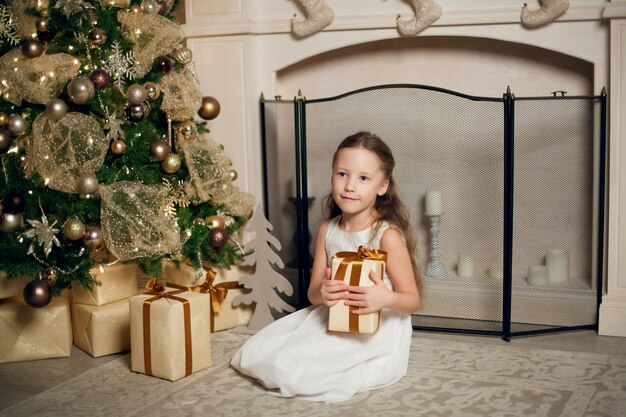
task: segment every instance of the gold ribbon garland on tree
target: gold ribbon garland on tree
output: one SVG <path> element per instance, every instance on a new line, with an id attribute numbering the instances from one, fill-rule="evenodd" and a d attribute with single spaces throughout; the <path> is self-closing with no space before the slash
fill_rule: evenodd
<path id="1" fill-rule="evenodd" d="M 101 211 L 101 223 L 103 235 L 107 249 L 121 261 L 145 257 L 153 258 L 179 252 L 181 248 L 180 230 L 176 222 L 166 215 L 165 210 L 168 194 L 167 188 L 160 185 L 145 185 L 140 183 L 127 181 L 121 181 L 110 185 L 100 187 L 100 193 L 102 198 Z"/>

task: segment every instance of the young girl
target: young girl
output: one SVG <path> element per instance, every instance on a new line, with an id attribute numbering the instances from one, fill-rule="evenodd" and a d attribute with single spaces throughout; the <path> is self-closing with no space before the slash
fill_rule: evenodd
<path id="1" fill-rule="evenodd" d="M 415 243 L 411 232 L 407 213 L 399 199 L 392 174 L 395 163 L 390 149 L 379 137 L 368 132 L 359 132 L 343 140 L 334 155 L 332 169 L 332 191 L 327 199 L 328 219 L 320 227 L 316 241 L 314 261 L 308 293 L 312 306 L 298 311 L 271 324 L 250 338 L 233 357 L 231 364 L 242 373 L 257 379 L 275 395 L 316 401 L 337 402 L 349 399 L 357 392 L 386 386 L 397 381 L 406 374 L 412 333 L 410 314 L 419 309 L 421 284 L 413 258 Z M 354 287 L 329 278 L 333 254 L 340 251 L 355 251 L 362 245 L 371 249 L 380 249 L 387 252 L 386 274 L 382 278 L 371 272 L 372 287 Z M 361 314 L 382 311 L 379 330 L 372 334 L 340 333 L 327 331 L 328 308 L 340 302 L 356 308 L 355 313 Z"/>

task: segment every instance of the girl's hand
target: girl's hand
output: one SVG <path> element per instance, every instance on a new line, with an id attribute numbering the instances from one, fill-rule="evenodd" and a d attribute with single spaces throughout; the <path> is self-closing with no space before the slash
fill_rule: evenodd
<path id="1" fill-rule="evenodd" d="M 342 281 L 336 280 L 331 280 L 331 269 L 327 267 L 326 275 L 326 279 L 322 283 L 320 290 L 323 304 L 330 307 L 336 304 L 341 300 L 346 298 L 348 296 L 348 292 L 349 286 Z"/>
<path id="2" fill-rule="evenodd" d="M 372 270 L 369 275 L 369 278 L 374 282 L 374 286 L 369 287 L 349 286 L 349 293 L 347 299 L 344 303 L 345 305 L 359 307 L 353 311 L 356 314 L 366 314 L 379 311 L 388 305 L 390 297 L 393 293 L 387 288 L 381 278 Z"/>

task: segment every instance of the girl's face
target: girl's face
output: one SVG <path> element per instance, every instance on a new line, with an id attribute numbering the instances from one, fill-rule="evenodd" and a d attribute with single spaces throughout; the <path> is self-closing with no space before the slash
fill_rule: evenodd
<path id="1" fill-rule="evenodd" d="M 371 151 L 361 148 L 343 148 L 338 152 L 333 170 L 332 183 L 332 197 L 344 214 L 357 214 L 371 211 L 375 204 L 377 195 L 385 195 L 389 182 L 381 168 L 379 158 Z"/>

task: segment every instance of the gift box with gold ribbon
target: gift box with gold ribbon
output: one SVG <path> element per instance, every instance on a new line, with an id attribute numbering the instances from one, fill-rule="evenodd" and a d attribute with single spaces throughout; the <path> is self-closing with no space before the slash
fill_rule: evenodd
<path id="1" fill-rule="evenodd" d="M 207 368 L 211 365 L 211 350 L 209 324 L 210 318 L 208 314 L 210 299 L 204 294 L 171 288 L 163 287 L 157 283 L 155 279 L 151 279 L 146 286 L 148 292 L 130 298 L 131 364 L 132 371 L 138 372 L 169 380 L 174 381 L 198 371 Z"/>
<path id="2" fill-rule="evenodd" d="M 59 297 L 53 297 L 52 301 L 46 306 L 41 308 L 32 308 L 16 299 L 5 299 L 0 301 L 0 363 L 34 360 L 51 358 L 66 357 L 70 356 L 72 341 L 72 332 L 70 320 L 70 309 L 66 299 Z"/>
<path id="3" fill-rule="evenodd" d="M 247 291 L 237 282 L 240 276 L 253 274 L 254 267 L 234 266 L 229 270 L 214 267 L 207 263 L 203 268 L 197 269 L 187 263 L 182 263 L 178 266 L 170 261 L 165 261 L 163 265 L 164 273 L 167 282 L 165 286 L 208 294 L 211 298 L 211 332 L 229 329 L 239 326 L 244 326 L 248 324 L 254 310 L 252 306 L 246 306 L 232 307 L 232 300 L 237 296 Z"/>
<path id="4" fill-rule="evenodd" d="M 344 281 L 346 285 L 367 287 L 375 285 L 369 277 L 371 270 L 375 271 L 381 279 L 384 275 L 387 253 L 380 250 L 371 250 L 361 246 L 357 252 L 339 252 L 333 255 L 331 279 Z M 359 333 L 373 333 L 378 329 L 380 320 L 380 312 L 359 315 L 352 313 L 357 307 L 343 305 L 343 300 L 339 302 L 330 308 L 329 314 L 328 329 L 332 331 Z"/>
<path id="5" fill-rule="evenodd" d="M 100 306 L 71 303 L 73 341 L 75 345 L 92 356 L 97 357 L 130 350 L 130 324 L 129 303 L 128 299 L 122 300 Z"/>
<path id="6" fill-rule="evenodd" d="M 137 286 L 137 279 L 139 271 L 139 267 L 135 264 L 127 264 L 120 263 L 112 265 L 104 266 L 101 268 L 92 268 L 91 273 L 102 285 L 93 287 L 91 292 L 78 285 L 72 285 L 72 301 L 75 303 L 99 306 L 121 300 L 124 300 L 138 293 Z"/>

